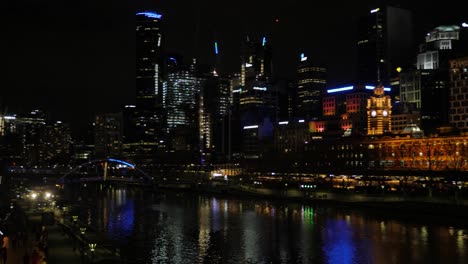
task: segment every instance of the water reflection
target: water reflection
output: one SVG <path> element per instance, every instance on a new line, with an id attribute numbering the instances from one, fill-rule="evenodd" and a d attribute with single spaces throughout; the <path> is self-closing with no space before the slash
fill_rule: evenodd
<path id="1" fill-rule="evenodd" d="M 113 190 L 106 195 L 98 198 L 95 209 L 90 211 L 93 215 L 93 224 L 99 226 L 108 239 L 121 247 L 123 256 L 128 263 L 468 263 L 468 230 L 428 223 L 423 219 L 418 222 L 404 222 L 388 216 L 383 217 L 370 213 L 347 209 L 321 207 L 291 203 L 244 199 L 224 198 L 187 193 L 183 194 L 171 193 L 151 194 L 135 191 Z"/>

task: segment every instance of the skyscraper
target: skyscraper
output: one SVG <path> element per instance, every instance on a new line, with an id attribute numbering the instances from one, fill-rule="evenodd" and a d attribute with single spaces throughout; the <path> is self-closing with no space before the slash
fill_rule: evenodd
<path id="1" fill-rule="evenodd" d="M 119 157 L 121 155 L 122 145 L 122 133 L 123 129 L 122 124 L 122 113 L 111 113 L 109 114 L 101 114 L 96 116 L 95 123 L 94 134 L 95 132 L 95 138 L 94 142 L 95 146 L 95 157 L 98 158 Z"/>
<path id="2" fill-rule="evenodd" d="M 162 83 L 160 67 L 161 47 L 161 31 L 160 27 L 162 15 L 150 12 L 141 12 L 136 14 L 137 23 L 136 27 L 136 103 L 137 107 L 145 108 L 154 107 L 158 104 L 158 95 L 160 95 L 161 83 Z"/>
<path id="3" fill-rule="evenodd" d="M 358 57 L 357 74 L 357 81 L 361 84 L 375 84 L 378 82 L 388 85 L 392 76 L 396 74 L 396 67 L 404 67 L 409 64 L 412 52 L 412 39 L 413 35 L 412 28 L 412 16 L 410 11 L 400 8 L 388 6 L 372 9 L 369 13 L 359 19 L 357 42 Z"/>
<path id="4" fill-rule="evenodd" d="M 136 140 L 140 142 L 158 142 L 163 136 L 163 131 L 164 117 L 162 107 L 162 89 L 161 56 L 161 30 L 160 28 L 162 15 L 152 12 L 141 12 L 136 14 L 136 93 L 135 124 L 137 131 Z"/>
<path id="5" fill-rule="evenodd" d="M 424 131 L 429 133 L 434 132 L 437 127 L 449 124 L 449 60 L 466 53 L 468 45 L 464 41 L 464 34 L 468 33 L 459 26 L 455 25 L 449 25 L 447 26 L 440 26 L 427 33 L 425 40 L 419 47 L 419 53 L 417 56 L 417 69 L 403 71 L 400 76 L 400 98 L 403 103 L 415 103 L 417 107 L 421 112 L 422 127 Z"/>
<path id="6" fill-rule="evenodd" d="M 300 58 L 300 62 L 298 68 L 297 104 L 297 116 L 300 118 L 317 118 L 321 116 L 321 96 L 325 89 L 326 85 L 326 68 L 312 64 L 308 58 L 302 53 Z"/>

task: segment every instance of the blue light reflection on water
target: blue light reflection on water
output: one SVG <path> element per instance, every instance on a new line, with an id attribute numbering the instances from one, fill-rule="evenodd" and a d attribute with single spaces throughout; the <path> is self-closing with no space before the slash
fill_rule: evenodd
<path id="1" fill-rule="evenodd" d="M 323 234 L 324 242 L 323 249 L 327 257 L 328 263 L 338 264 L 343 263 L 343 264 L 354 263 L 354 254 L 355 246 L 352 239 L 352 232 L 348 224 L 345 220 L 336 220 L 327 220 L 325 224 L 325 228 L 322 234 Z"/>
<path id="2" fill-rule="evenodd" d="M 135 195 L 129 191 L 119 196 L 116 192 L 96 204 L 103 206 L 99 215 L 107 220 L 107 235 L 123 246 L 122 254 L 127 257 L 128 263 L 182 263 L 416 263 L 438 263 L 434 260 L 443 260 L 447 263 L 466 263 L 468 250 L 464 237 L 468 233 L 466 229 L 450 229 L 441 225 L 416 224 L 394 220 L 388 221 L 357 211 L 332 208 L 262 200 L 239 199 L 189 193 L 179 194 L 171 193 L 156 199 Z M 436 252 L 429 248 L 440 248 Z M 415 230 L 411 234 L 405 230 Z M 122 243 L 122 238 L 129 237 Z"/>

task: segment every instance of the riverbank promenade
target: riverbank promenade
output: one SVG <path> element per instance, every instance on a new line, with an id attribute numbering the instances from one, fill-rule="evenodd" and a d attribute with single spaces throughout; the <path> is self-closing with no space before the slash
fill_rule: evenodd
<path id="1" fill-rule="evenodd" d="M 25 234 L 23 241 L 9 239 L 9 243 L 6 264 L 18 264 L 25 263 L 32 264 L 55 263 L 60 264 L 64 263 L 69 264 L 102 263 L 119 263 L 119 259 L 107 249 L 97 247 L 93 254 L 87 249 L 81 249 L 77 246 L 79 243 L 78 238 L 80 234 L 74 233 L 72 229 L 68 229 L 69 232 L 66 231 L 68 222 L 63 220 L 61 215 L 54 213 L 54 221 L 50 221 L 44 222 L 43 212 L 36 212 L 30 209 L 27 201 L 16 201 L 16 207 L 11 215 L 12 218 L 8 225 L 8 234 L 16 235 L 19 231 Z M 45 244 L 48 246 L 46 250 L 38 246 L 38 230 L 45 228 L 47 234 Z M 34 250 L 38 253 L 37 262 L 33 261 L 32 254 Z M 92 238 L 93 234 L 90 234 L 88 240 Z"/>

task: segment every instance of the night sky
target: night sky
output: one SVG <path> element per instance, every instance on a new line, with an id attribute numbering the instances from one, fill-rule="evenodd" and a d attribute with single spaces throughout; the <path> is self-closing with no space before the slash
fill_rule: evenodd
<path id="1" fill-rule="evenodd" d="M 354 76 L 356 18 L 381 5 L 385 1 L 309 1 L 233 0 L 217 1 L 212 0 L 194 1 L 168 0 L 122 1 L 94 0 L 68 1 L 15 0 L 6 2 L 6 8 L 2 8 L 2 17 L 6 18 L 6 26 L 3 35 L 7 46 L 3 48 L 6 59 L 6 78 L 1 78 L 0 109 L 7 105 L 9 114 L 38 108 L 50 113 L 50 118 L 71 121 L 75 128 L 88 122 L 95 113 L 118 111 L 122 105 L 134 103 L 135 69 L 134 14 L 140 10 L 156 11 L 163 15 L 163 45 L 167 51 L 179 53 L 187 59 L 197 55 L 202 63 L 212 64 L 214 60 L 213 53 L 213 40 L 218 40 L 221 54 L 221 74 L 240 70 L 239 47 L 244 31 L 259 37 L 277 27 L 279 40 L 273 44 L 280 77 L 292 80 L 299 54 L 304 51 L 310 60 L 325 64 L 329 70 L 329 85 L 334 86 L 350 82 Z M 412 10 L 415 24 L 415 39 L 418 43 L 422 41 L 426 32 L 441 24 L 453 24 L 468 20 L 468 14 L 463 7 L 463 1 L 448 0 L 435 5 L 427 1 L 403 1 L 400 6 Z M 279 18 L 279 23 L 275 25 L 274 20 Z"/>

